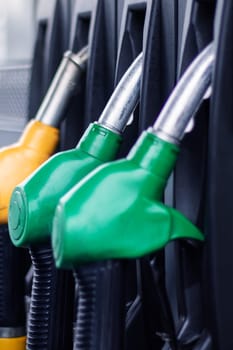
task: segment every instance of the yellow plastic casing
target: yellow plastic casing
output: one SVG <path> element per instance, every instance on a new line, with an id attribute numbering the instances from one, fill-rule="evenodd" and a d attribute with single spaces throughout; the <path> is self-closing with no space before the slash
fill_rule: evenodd
<path id="1" fill-rule="evenodd" d="M 20 337 L 12 338 L 0 338 L 0 350 L 25 350 L 26 346 L 26 337 L 24 336 Z"/>
<path id="2" fill-rule="evenodd" d="M 32 120 L 26 127 L 19 141 L 11 146 L 2 148 L 0 151 L 0 224 L 6 224 L 8 219 L 8 208 L 10 199 L 12 192 L 16 185 L 23 181 L 28 176 L 40 165 L 49 158 L 56 149 L 59 139 L 59 131 L 57 128 L 44 124 L 40 121 Z"/>

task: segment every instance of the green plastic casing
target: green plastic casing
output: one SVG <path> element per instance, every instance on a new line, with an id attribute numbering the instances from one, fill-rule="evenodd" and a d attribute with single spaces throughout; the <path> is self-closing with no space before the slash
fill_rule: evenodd
<path id="1" fill-rule="evenodd" d="M 164 205 L 160 201 L 168 179 L 174 167 L 178 152 L 178 147 L 162 140 L 149 131 L 145 131 L 141 136 L 126 159 L 103 165 L 92 172 L 63 197 L 59 202 L 54 219 L 52 238 L 53 251 L 57 267 L 71 268 L 86 262 L 108 259 L 121 258 L 137 258 L 163 248 L 169 240 L 179 238 L 190 238 L 204 240 L 199 230 L 177 211 Z"/>
<path id="2" fill-rule="evenodd" d="M 54 213 L 58 200 L 87 174 L 98 166 L 115 158 L 121 142 L 121 136 L 96 123 L 90 125 L 83 136 L 75 149 L 59 153 L 51 158 L 22 183 L 15 188 L 11 197 L 9 213 L 9 230 L 11 239 L 14 245 L 20 247 L 27 247 L 31 245 L 46 242 L 50 237 L 52 229 L 52 221 Z"/>

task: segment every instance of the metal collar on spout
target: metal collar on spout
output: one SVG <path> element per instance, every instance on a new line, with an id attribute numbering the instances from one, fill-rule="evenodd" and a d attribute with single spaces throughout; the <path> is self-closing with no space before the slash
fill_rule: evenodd
<path id="1" fill-rule="evenodd" d="M 174 143 L 179 143 L 183 136 L 186 128 L 190 120 L 198 109 L 203 99 L 203 98 L 211 83 L 212 74 L 215 57 L 213 44 L 210 44 L 202 51 L 188 68 L 178 83 L 157 119 L 153 126 L 152 131 L 158 136 L 166 141 Z"/>
<path id="2" fill-rule="evenodd" d="M 122 133 L 124 130 L 132 113 L 136 107 L 139 100 L 140 85 L 142 72 L 142 67 L 143 55 L 144 54 L 140 53 L 131 65 L 123 76 L 118 84 L 105 108 L 100 117 L 98 123 L 118 133 Z"/>
<path id="3" fill-rule="evenodd" d="M 72 61 L 76 64 L 82 69 L 84 70 L 86 69 L 89 53 L 89 51 L 88 46 L 84 46 L 78 53 L 71 53 L 71 55 L 69 56 Z"/>
<path id="4" fill-rule="evenodd" d="M 77 53 L 73 53 L 69 51 L 65 53 L 62 61 L 44 98 L 35 118 L 35 119 L 44 123 L 44 124 L 56 127 L 61 123 L 65 116 L 65 111 L 67 107 L 69 101 L 71 97 L 75 92 L 79 84 L 81 75 L 86 68 L 88 57 L 88 47 L 85 47 Z"/>

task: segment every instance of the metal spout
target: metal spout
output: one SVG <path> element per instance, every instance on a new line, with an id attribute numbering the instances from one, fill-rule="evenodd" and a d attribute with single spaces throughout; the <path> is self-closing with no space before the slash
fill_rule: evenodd
<path id="1" fill-rule="evenodd" d="M 128 69 L 121 79 L 114 91 L 111 97 L 101 115 L 98 121 L 98 123 L 118 133 L 122 133 L 126 126 L 132 113 L 136 107 L 138 103 L 139 99 L 140 86 L 142 71 L 142 67 L 143 55 L 141 52 Z"/>
<path id="2" fill-rule="evenodd" d="M 183 136 L 184 136 L 185 130 L 190 120 L 194 115 L 198 109 L 211 83 L 212 74 L 215 57 L 213 44 L 209 44 L 197 57 L 188 68 L 183 75 L 172 93 L 153 126 L 152 130 L 157 136 L 166 141 L 174 143 L 179 143 Z"/>
<path id="3" fill-rule="evenodd" d="M 88 57 L 88 47 L 85 47 L 81 50 L 75 54 L 69 51 L 65 53 L 62 61 L 59 67 L 38 111 L 36 115 L 35 119 L 40 121 L 45 124 L 50 125 L 56 127 L 61 123 L 65 116 L 65 110 L 70 99 L 77 89 L 81 75 L 86 68 Z"/>

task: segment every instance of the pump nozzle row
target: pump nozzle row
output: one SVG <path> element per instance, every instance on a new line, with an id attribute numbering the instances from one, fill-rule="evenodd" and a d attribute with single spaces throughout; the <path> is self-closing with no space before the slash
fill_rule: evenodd
<path id="1" fill-rule="evenodd" d="M 80 261 L 104 259 L 126 257 L 128 252 L 129 256 L 141 256 L 147 253 L 144 245 L 136 242 L 135 233 L 136 229 L 121 237 L 126 238 L 124 250 L 118 232 L 122 232 L 123 228 L 119 226 L 116 233 L 117 210 L 112 208 L 111 201 L 116 207 L 116 198 L 119 198 L 119 224 L 121 215 L 129 208 L 133 209 L 137 202 L 135 196 L 139 190 L 140 186 L 134 188 L 134 194 L 135 202 L 128 203 L 124 209 L 123 203 L 127 203 L 130 197 L 129 190 L 125 187 L 125 194 L 113 190 L 118 187 L 112 183 L 112 190 L 106 183 L 105 191 L 102 187 L 106 180 L 109 184 L 109 179 L 117 177 L 118 169 L 129 167 L 127 178 L 131 184 L 128 188 L 132 189 L 132 180 L 134 172 L 136 177 L 137 171 L 131 163 L 131 158 L 141 167 L 156 172 L 161 180 L 151 185 L 156 198 L 160 198 L 165 187 L 166 182 L 174 166 L 177 155 L 177 151 L 174 147 L 181 138 L 190 119 L 198 108 L 210 84 L 213 69 L 214 57 L 212 43 L 197 57 L 187 70 L 179 82 L 165 105 L 153 127 L 143 133 L 129 154 L 126 160 L 118 161 L 100 169 L 80 185 L 79 184 L 63 197 L 60 201 L 54 223 L 54 251 L 56 263 L 59 267 L 72 261 L 76 264 Z M 95 218 L 95 226 L 91 228 L 92 235 L 87 233 L 88 221 Z M 112 215 L 109 208 L 113 209 L 115 225 L 105 225 Z M 137 252 L 130 254 L 129 241 L 133 244 Z M 128 217 L 129 222 L 141 216 L 137 214 Z M 116 237 L 114 244 L 110 232 L 114 230 Z M 153 239 L 148 237 L 148 245 L 152 244 Z M 103 226 L 108 227 L 105 238 Z M 96 231 L 96 239 L 105 244 L 98 244 L 94 237 Z M 104 199 L 109 190 L 109 199 Z M 72 215 L 77 215 L 76 220 L 72 220 Z M 95 203 L 99 203 L 97 210 Z M 84 225 L 79 224 L 79 219 Z M 69 224 L 71 219 L 73 226 Z M 81 239 L 82 245 L 78 244 Z M 101 204 L 104 200 L 105 206 Z M 139 176 L 137 181 L 141 181 Z"/>
<path id="2" fill-rule="evenodd" d="M 11 238 L 13 242 L 16 246 L 26 246 L 30 248 L 31 255 L 33 258 L 33 265 L 39 266 L 38 257 L 38 250 L 41 257 L 47 255 L 45 266 L 36 269 L 33 281 L 37 284 L 32 289 L 32 303 L 29 315 L 28 343 L 36 345 L 41 341 L 42 336 L 44 340 L 44 349 L 49 350 L 49 336 L 43 336 L 45 333 L 51 337 L 58 330 L 46 329 L 46 323 L 35 332 L 34 321 L 40 312 L 41 318 L 40 306 L 44 298 L 44 273 L 46 272 L 48 276 L 47 281 L 53 272 L 54 285 L 57 285 L 60 277 L 55 269 L 51 270 L 48 259 L 53 267 L 53 259 L 51 251 L 48 256 L 48 249 L 52 227 L 52 222 L 55 209 L 59 199 L 85 176 L 101 164 L 114 159 L 121 143 L 121 135 L 133 110 L 137 105 L 139 98 L 139 91 L 142 67 L 142 53 L 127 71 L 119 83 L 104 111 L 97 122 L 90 125 L 81 139 L 75 149 L 57 154 L 44 164 L 30 177 L 16 187 L 12 196 L 11 201 L 9 217 L 9 223 Z M 46 311 L 44 315 L 44 320 L 52 320 L 54 311 L 49 303 L 44 306 Z M 49 282 L 46 288 L 46 294 L 50 287 Z M 133 97 L 129 102 L 128 100 L 132 93 Z M 33 298 L 36 292 L 37 297 Z M 128 104 L 124 104 L 127 100 Z"/>
<path id="3" fill-rule="evenodd" d="M 0 348 L 25 350 L 25 316 L 24 293 L 24 280 L 26 265 L 25 252 L 16 250 L 10 241 L 7 224 L 8 218 L 8 212 L 10 197 L 15 186 L 22 181 L 53 154 L 57 146 L 59 139 L 59 131 L 57 127 L 65 117 L 65 109 L 70 99 L 77 87 L 80 81 L 81 74 L 85 69 L 88 56 L 88 50 L 86 47 L 77 54 L 67 53 L 62 61 L 47 93 L 35 118 L 28 123 L 19 141 L 13 145 L 0 149 L 0 255 L 1 259 L 0 280 Z M 12 217 L 14 227 L 22 223 L 23 217 Z"/>
<path id="4" fill-rule="evenodd" d="M 76 335 L 76 343 L 87 348 L 86 340 L 96 336 L 98 327 L 104 327 L 114 320 L 115 311 L 107 317 L 97 313 L 102 302 L 103 309 L 115 305 L 109 292 L 116 276 L 121 279 L 121 262 L 103 262 L 85 267 L 81 264 L 109 259 L 137 258 L 158 250 L 164 247 L 168 241 L 180 238 L 203 240 L 202 233 L 176 210 L 167 207 L 160 202 L 167 180 L 173 169 L 178 155 L 178 144 L 190 119 L 199 107 L 204 95 L 210 84 L 214 61 L 213 45 L 212 44 L 202 52 L 188 69 L 177 85 L 152 128 L 142 134 L 126 159 L 103 165 L 103 163 L 113 160 L 120 143 L 120 135 L 123 131 L 133 110 L 138 102 L 142 69 L 142 55 L 141 53 L 123 77 L 98 121 L 90 126 L 78 144 L 76 149 L 58 154 L 38 169 L 34 175 L 16 187 L 12 196 L 9 217 L 9 223 L 11 239 L 16 246 L 28 246 L 48 242 L 52 231 L 53 250 L 57 267 L 67 267 L 77 269 L 76 276 L 82 289 L 82 295 L 85 300 L 80 299 Z M 83 320 L 82 305 L 87 305 L 88 293 L 85 288 L 95 278 L 95 284 L 91 284 L 95 296 L 97 289 L 102 290 L 109 296 L 104 300 L 91 300 L 92 313 L 87 325 L 80 328 L 79 315 Z M 109 349 L 110 333 L 102 332 L 95 349 L 105 344 L 105 349 Z M 121 284 L 116 284 L 116 291 L 121 293 Z M 122 341 L 118 341 L 115 349 L 121 349 Z M 14 217 L 22 218 L 19 223 L 15 224 Z M 123 328 L 123 323 L 117 321 L 117 325 Z M 54 211 L 59 200 L 55 216 Z M 105 285 L 102 280 L 110 282 Z M 89 174 L 94 168 L 100 167 Z"/>
<path id="5" fill-rule="evenodd" d="M 15 188 L 11 201 L 11 207 L 9 223 L 11 238 L 16 246 L 26 246 L 49 238 L 52 227 L 52 221 L 55 208 L 60 197 L 80 181 L 80 179 L 103 162 L 113 160 L 120 145 L 120 135 L 123 131 L 133 110 L 137 105 L 139 98 L 140 85 L 142 66 L 142 55 L 141 53 L 123 76 L 100 117 L 96 123 L 90 125 L 79 142 L 76 148 L 69 151 L 58 153 L 36 171 L 33 176 Z M 125 95 L 129 100 L 132 92 L 133 98 L 125 106 Z M 20 224 L 14 224 L 14 217 L 20 218 Z M 56 191 L 50 191 L 56 185 Z"/>
<path id="6" fill-rule="evenodd" d="M 143 133 L 126 158 L 102 166 L 85 178 L 59 201 L 54 218 L 52 237 L 54 257 L 57 267 L 64 267 L 73 266 L 80 290 L 81 295 L 77 309 L 77 323 L 74 346 L 92 349 L 86 339 L 91 339 L 96 349 L 100 349 L 103 344 L 105 349 L 112 349 L 110 339 L 114 336 L 108 330 L 108 324 L 115 322 L 115 335 L 119 341 L 115 345 L 114 350 L 124 348 L 124 312 L 125 308 L 124 289 L 124 259 L 138 258 L 153 253 L 161 249 L 170 241 L 176 239 L 194 239 L 201 242 L 204 238 L 200 231 L 181 214 L 174 209 L 168 207 L 161 203 L 162 195 L 169 177 L 175 165 L 179 149 L 176 144 L 182 138 L 186 125 L 199 106 L 204 94 L 210 83 L 214 57 L 211 48 L 203 52 L 191 66 L 178 84 L 168 102 L 165 106 L 153 128 Z M 110 310 L 107 315 L 99 310 Z M 104 295 L 103 299 L 98 299 L 96 295 Z M 186 77 L 191 77 L 191 87 Z M 189 88 L 188 93 L 185 88 L 186 84 Z M 114 296 L 111 288 L 114 284 Z M 113 305 L 117 305 L 117 310 L 113 309 Z M 90 305 L 87 311 L 85 305 Z M 85 319 L 85 324 L 81 321 Z"/>

